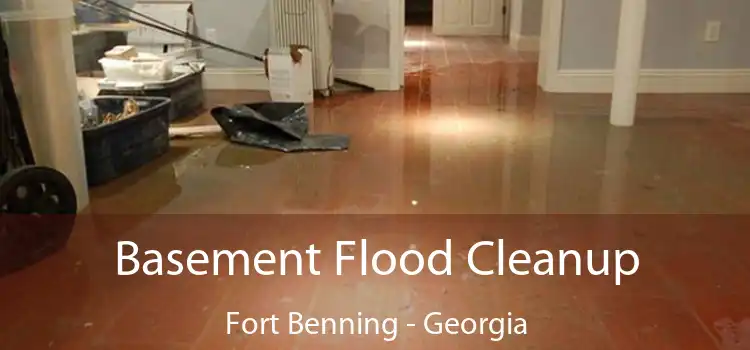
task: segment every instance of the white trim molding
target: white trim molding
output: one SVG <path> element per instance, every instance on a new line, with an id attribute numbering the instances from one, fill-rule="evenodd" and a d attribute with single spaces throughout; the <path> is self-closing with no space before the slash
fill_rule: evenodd
<path id="1" fill-rule="evenodd" d="M 527 36 L 516 33 L 510 33 L 510 45 L 514 50 L 521 51 L 527 51 L 531 52 L 539 50 L 540 42 L 540 38 L 537 36 Z"/>
<path id="2" fill-rule="evenodd" d="M 538 84 L 544 91 L 549 91 L 548 85 L 550 85 L 554 79 L 559 68 L 559 59 L 562 27 L 563 21 L 564 0 L 544 0 L 542 11 L 542 27 L 539 40 L 540 46 L 538 66 Z"/>
<path id="3" fill-rule="evenodd" d="M 750 69 L 641 69 L 638 89 L 638 93 L 750 93 Z M 614 84 L 613 77 L 613 70 L 576 70 L 560 69 L 551 79 L 547 79 L 545 91 L 557 93 L 612 93 Z"/>
<path id="4" fill-rule="evenodd" d="M 263 68 L 208 68 L 204 74 L 203 85 L 205 90 L 254 90 L 265 91 L 269 89 L 268 80 L 265 75 Z M 387 68 L 378 68 L 376 69 L 337 69 L 334 75 L 343 79 L 360 83 L 374 88 L 378 91 L 388 91 L 397 90 L 401 87 L 393 87 L 391 70 Z"/>
<path id="5" fill-rule="evenodd" d="M 385 68 L 376 68 L 368 69 L 365 68 L 361 69 L 335 69 L 335 77 L 358 83 L 374 88 L 377 91 L 397 91 L 401 88 L 400 84 L 396 85 L 392 85 L 392 76 L 391 69 Z"/>
<path id="6" fill-rule="evenodd" d="M 391 77 L 389 89 L 393 91 L 400 90 L 404 84 L 405 74 L 404 70 L 405 58 L 404 42 L 405 36 L 405 0 L 389 0 L 389 25 L 391 29 L 389 32 L 389 65 L 391 68 L 389 73 Z"/>

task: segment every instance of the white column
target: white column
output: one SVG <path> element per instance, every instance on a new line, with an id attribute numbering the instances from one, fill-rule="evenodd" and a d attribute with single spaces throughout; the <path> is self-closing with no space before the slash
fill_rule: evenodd
<path id="1" fill-rule="evenodd" d="M 615 126 L 633 126 L 636 108 L 638 86 L 642 55 L 647 7 L 647 0 L 621 0 L 621 7 L 618 39 L 614 77 L 614 83 L 611 106 L 610 123 Z"/>

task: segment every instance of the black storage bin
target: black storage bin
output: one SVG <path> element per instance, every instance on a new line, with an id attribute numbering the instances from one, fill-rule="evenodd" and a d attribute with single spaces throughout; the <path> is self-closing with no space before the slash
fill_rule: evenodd
<path id="1" fill-rule="evenodd" d="M 114 83 L 109 83 L 105 81 L 101 82 L 99 96 L 135 96 L 166 97 L 171 99 L 172 103 L 172 120 L 195 115 L 199 113 L 204 109 L 203 75 L 204 69 L 193 73 L 184 73 L 166 82 L 144 83 L 143 86 L 122 88 L 116 87 Z"/>
<path id="2" fill-rule="evenodd" d="M 96 127 L 83 129 L 83 139 L 88 183 L 92 186 L 103 184 L 139 168 L 145 164 L 166 153 L 169 148 L 169 123 L 171 110 L 171 102 L 169 98 L 157 97 L 98 96 L 92 100 L 98 108 L 100 119 L 108 113 L 118 114 L 122 112 L 125 100 L 132 98 L 138 103 L 140 110 L 138 114 L 116 122 L 101 125 Z"/>

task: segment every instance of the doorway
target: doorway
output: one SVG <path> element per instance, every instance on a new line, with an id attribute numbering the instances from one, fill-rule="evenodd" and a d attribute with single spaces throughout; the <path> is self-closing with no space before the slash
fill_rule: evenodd
<path id="1" fill-rule="evenodd" d="M 421 27 L 420 31 L 425 29 L 435 36 L 485 36 L 508 37 L 509 12 L 510 0 L 389 0 L 390 15 L 390 66 L 396 68 L 391 70 L 390 84 L 395 91 L 404 85 L 405 39 L 407 27 Z"/>
<path id="2" fill-rule="evenodd" d="M 434 0 L 405 0 L 405 26 L 431 26 L 433 21 L 433 10 Z"/>
<path id="3" fill-rule="evenodd" d="M 393 2 L 402 8 L 394 12 L 403 14 L 402 26 L 431 26 L 434 34 L 438 35 L 461 36 L 503 36 L 508 34 L 509 10 L 510 0 L 400 0 Z"/>

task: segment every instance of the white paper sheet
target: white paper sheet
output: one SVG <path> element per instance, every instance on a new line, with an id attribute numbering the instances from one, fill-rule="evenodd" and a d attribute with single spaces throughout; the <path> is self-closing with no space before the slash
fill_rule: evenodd
<path id="1" fill-rule="evenodd" d="M 280 54 L 269 54 L 268 59 L 269 81 L 269 88 L 273 100 L 288 100 L 294 95 L 293 85 L 294 63 L 289 53 L 282 53 Z"/>
<path id="2" fill-rule="evenodd" d="M 301 61 L 294 63 L 288 47 L 282 49 L 270 49 L 268 54 L 269 88 L 272 100 L 279 102 L 288 102 L 313 103 L 312 56 L 309 50 L 305 49 L 298 50 L 302 54 Z"/>

